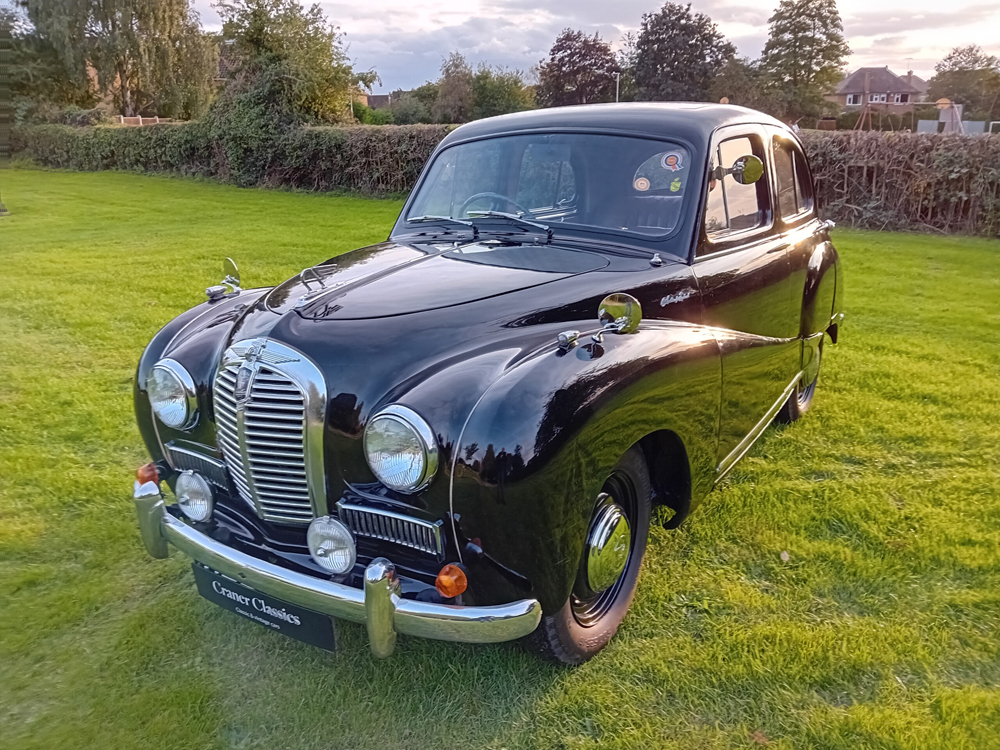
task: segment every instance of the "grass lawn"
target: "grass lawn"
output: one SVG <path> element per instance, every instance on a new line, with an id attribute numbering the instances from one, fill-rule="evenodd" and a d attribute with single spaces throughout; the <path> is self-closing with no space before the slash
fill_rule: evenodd
<path id="1" fill-rule="evenodd" d="M 331 655 L 277 636 L 199 599 L 185 557 L 154 562 L 139 542 L 130 495 L 134 468 L 146 460 L 133 419 L 130 383 L 141 348 L 163 323 L 200 300 L 228 254 L 238 260 L 247 286 L 273 284 L 321 259 L 385 237 L 401 205 L 397 202 L 237 189 L 216 184 L 129 175 L 3 171 L 0 188 L 12 215 L 0 220 L 0 742 L 2 748 L 472 748 L 999 748 L 1000 731 L 1000 241 L 837 231 L 835 240 L 846 267 L 848 317 L 839 346 L 828 348 L 814 409 L 794 427 L 769 430 L 746 459 L 679 531 L 654 529 L 632 613 L 607 651 L 581 669 L 567 670 L 539 662 L 515 646 L 462 646 L 402 637 L 394 657 L 374 661 L 362 626 L 340 625 L 341 651 Z"/>

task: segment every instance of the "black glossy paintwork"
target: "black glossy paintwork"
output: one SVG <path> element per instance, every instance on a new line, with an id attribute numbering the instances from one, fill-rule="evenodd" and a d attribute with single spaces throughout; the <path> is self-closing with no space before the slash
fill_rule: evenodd
<path id="1" fill-rule="evenodd" d="M 681 231 L 661 246 L 611 245 L 607 237 L 556 237 L 551 245 L 535 245 L 537 233 L 518 246 L 469 245 L 472 235 L 452 229 L 407 226 L 401 219 L 389 241 L 334 258 L 271 290 L 248 291 L 197 307 L 168 324 L 151 342 L 139 364 L 135 396 L 139 428 L 154 459 L 162 462 L 161 442 L 180 441 L 215 452 L 211 389 L 220 354 L 234 341 L 265 336 L 289 344 L 317 364 L 326 377 L 328 396 L 324 441 L 328 505 L 349 494 L 353 502 L 403 510 L 428 521 L 445 520 L 448 562 L 461 559 L 470 573 L 466 604 L 487 604 L 534 596 L 549 613 L 563 605 L 572 585 L 594 501 L 608 472 L 629 447 L 642 441 L 654 475 L 671 478 L 658 492 L 685 513 L 712 489 L 724 460 L 804 368 L 805 354 L 840 313 L 840 265 L 825 230 L 813 214 L 789 226 L 776 219 L 761 237 L 695 258 L 701 236 L 696 198 Z M 760 114 L 730 107 L 670 108 L 660 104 L 624 108 L 582 107 L 475 123 L 454 131 L 440 148 L 460 140 L 528 129 L 588 129 L 654 133 L 679 138 L 704 159 L 716 128 L 747 122 L 758 128 L 783 127 Z M 440 468 L 427 489 L 411 497 L 379 486 L 364 460 L 361 437 L 371 415 L 392 402 L 413 408 L 433 427 L 440 447 Z M 197 383 L 201 416 L 192 432 L 154 426 L 143 386 L 150 367 L 164 355 L 183 363 Z M 283 564 L 315 571 L 304 552 L 304 530 L 276 527 L 249 516 L 241 501 L 222 499 L 223 525 L 240 526 L 239 543 L 252 554 L 277 557 Z M 592 340 L 599 301 L 612 292 L 632 293 L 642 304 L 643 321 L 637 333 Z M 399 561 L 415 592 L 429 583 L 443 561 L 362 540 L 359 566 L 378 553 Z M 580 329 L 579 343 L 567 352 L 555 345 L 559 332 Z"/>

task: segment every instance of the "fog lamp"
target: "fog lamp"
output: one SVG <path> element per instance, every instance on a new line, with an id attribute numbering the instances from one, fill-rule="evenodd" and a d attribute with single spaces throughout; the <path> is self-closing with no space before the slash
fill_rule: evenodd
<path id="1" fill-rule="evenodd" d="M 180 509 L 190 520 L 197 522 L 204 522 L 211 516 L 213 509 L 213 494 L 211 486 L 205 478 L 194 472 L 189 470 L 181 473 L 175 483 L 175 491 Z"/>
<path id="2" fill-rule="evenodd" d="M 352 570 L 356 560 L 356 546 L 353 536 L 346 526 L 331 516 L 316 517 L 310 524 L 307 533 L 307 544 L 314 561 L 323 568 L 333 574 L 342 574 Z"/>

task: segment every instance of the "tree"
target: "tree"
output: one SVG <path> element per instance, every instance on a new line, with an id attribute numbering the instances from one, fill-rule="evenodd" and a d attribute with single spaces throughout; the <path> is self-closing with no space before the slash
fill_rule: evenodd
<path id="1" fill-rule="evenodd" d="M 471 115 L 473 103 L 473 72 L 463 56 L 457 52 L 452 52 L 442 65 L 441 76 L 438 82 L 438 92 L 433 109 L 433 115 L 436 122 L 451 123 L 459 123 L 468 121 Z"/>
<path id="2" fill-rule="evenodd" d="M 616 85 L 615 75 L 620 73 L 620 67 L 610 45 L 595 33 L 592 38 L 579 31 L 565 29 L 557 38 L 550 51 L 548 59 L 540 63 L 539 72 L 538 103 L 544 107 L 572 105 L 614 101 Z"/>
<path id="3" fill-rule="evenodd" d="M 638 100 L 674 100 L 703 101 L 709 97 L 708 87 L 711 80 L 725 63 L 735 55 L 735 47 L 725 39 L 708 16 L 698 13 L 692 13 L 690 4 L 686 6 L 667 1 L 659 12 L 643 15 L 636 47 L 635 79 Z"/>
<path id="4" fill-rule="evenodd" d="M 621 72 L 618 90 L 619 101 L 635 101 L 637 93 L 637 86 L 635 80 L 635 73 L 638 57 L 637 47 L 638 43 L 638 36 L 632 31 L 625 33 L 621 40 L 619 49 L 616 54 L 616 59 Z"/>
<path id="5" fill-rule="evenodd" d="M 472 86 L 473 96 L 471 119 L 480 119 L 534 108 L 534 90 L 526 84 L 523 74 L 519 71 L 502 68 L 494 68 L 483 63 L 479 66 L 473 78 Z"/>
<path id="6" fill-rule="evenodd" d="M 947 98 L 964 105 L 964 114 L 975 119 L 1000 119 L 1000 64 L 997 57 L 986 54 L 978 45 L 955 47 L 946 57 L 935 66 L 935 74 L 928 83 L 928 94 L 931 99 Z"/>
<path id="7" fill-rule="evenodd" d="M 763 51 L 760 66 L 768 86 L 784 117 L 793 121 L 805 116 L 820 116 L 826 107 L 823 97 L 830 92 L 843 76 L 845 63 L 851 51 L 843 36 L 843 26 L 835 0 L 781 0 L 778 8 L 769 20 L 769 35 Z"/>
<path id="8" fill-rule="evenodd" d="M 430 108 L 412 92 L 396 91 L 393 95 L 390 107 L 395 123 L 400 125 L 424 123 L 431 122 Z"/>
<path id="9" fill-rule="evenodd" d="M 780 109 L 770 92 L 758 61 L 747 58 L 733 58 L 726 63 L 711 82 L 709 88 L 711 101 L 719 101 L 723 98 L 727 98 L 730 104 L 738 105 L 767 112 L 773 112 Z"/>
<path id="10" fill-rule="evenodd" d="M 370 91 L 378 77 L 373 71 L 358 73 L 350 66 L 339 29 L 328 21 L 318 3 L 307 9 L 296 0 L 219 0 L 215 6 L 223 22 L 223 38 L 233 44 L 236 56 L 248 73 L 276 66 L 288 81 L 291 106 L 298 116 L 310 120 L 330 122 L 350 121 L 353 117 L 349 110 L 350 91 L 356 86 Z"/>
<path id="11" fill-rule="evenodd" d="M 57 108 L 73 107 L 78 108 L 92 108 L 97 102 L 97 93 L 89 78 L 83 72 L 67 70 L 62 56 L 28 21 L 23 9 L 15 6 L 12 10 L 0 9 L 0 29 L 5 30 L 10 34 L 9 69 L 9 83 L 11 100 L 16 116 L 20 118 L 33 116 L 39 107 L 49 106 Z"/>
<path id="12" fill-rule="evenodd" d="M 64 66 L 74 78 L 81 78 L 93 69 L 101 92 L 112 94 L 119 111 L 128 117 L 147 112 L 171 116 L 197 116 L 206 107 L 212 96 L 217 68 L 217 53 L 214 44 L 201 30 L 197 15 L 187 0 L 24 0 L 29 19 L 42 40 L 58 51 Z"/>

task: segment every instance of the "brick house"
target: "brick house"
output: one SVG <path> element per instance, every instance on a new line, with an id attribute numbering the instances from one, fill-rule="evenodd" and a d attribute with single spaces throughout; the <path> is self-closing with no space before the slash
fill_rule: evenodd
<path id="1" fill-rule="evenodd" d="M 832 93 L 826 95 L 824 99 L 837 105 L 841 111 L 851 111 L 860 110 L 866 103 L 890 113 L 899 114 L 913 111 L 914 104 L 925 102 L 927 95 L 927 83 L 910 71 L 904 76 L 898 76 L 886 67 L 863 67 L 849 75 L 838 84 Z"/>

